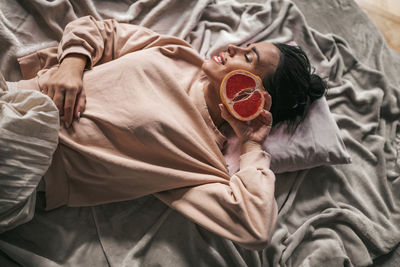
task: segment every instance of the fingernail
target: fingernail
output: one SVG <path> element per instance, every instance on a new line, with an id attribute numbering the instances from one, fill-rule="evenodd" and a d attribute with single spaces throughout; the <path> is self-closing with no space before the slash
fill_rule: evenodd
<path id="1" fill-rule="evenodd" d="M 77 115 L 78 120 L 79 119 L 81 114 L 81 112 L 78 112 Z"/>

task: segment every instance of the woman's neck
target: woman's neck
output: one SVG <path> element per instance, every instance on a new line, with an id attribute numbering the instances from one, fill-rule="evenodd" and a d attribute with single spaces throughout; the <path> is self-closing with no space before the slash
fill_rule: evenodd
<path id="1" fill-rule="evenodd" d="M 212 120 L 217 128 L 219 128 L 223 123 L 224 122 L 221 116 L 221 112 L 219 106 L 217 106 L 221 103 L 219 94 L 215 87 L 212 86 L 208 81 L 204 87 L 204 95 L 207 107 Z"/>

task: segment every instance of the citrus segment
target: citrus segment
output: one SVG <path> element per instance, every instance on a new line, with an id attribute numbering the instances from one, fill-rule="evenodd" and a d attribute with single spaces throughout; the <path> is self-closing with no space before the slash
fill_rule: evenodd
<path id="1" fill-rule="evenodd" d="M 227 80 L 226 89 L 226 93 L 227 97 L 231 99 L 239 92 L 244 89 L 250 88 L 254 88 L 256 85 L 255 81 L 250 77 L 242 74 L 236 74 L 231 77 L 231 78 Z"/>
<path id="2" fill-rule="evenodd" d="M 253 115 L 253 114 L 257 113 L 257 112 L 259 108 L 262 103 L 262 96 L 260 92 L 256 91 L 248 98 L 244 100 L 236 102 L 234 102 L 233 107 L 234 110 L 242 117 L 246 118 Z"/>
<path id="3" fill-rule="evenodd" d="M 236 70 L 227 74 L 222 81 L 220 88 L 220 96 L 223 103 L 227 108 L 231 115 L 240 120 L 245 121 L 249 121 L 255 118 L 260 114 L 264 107 L 265 100 L 264 95 L 265 90 L 259 77 L 245 70 Z"/>

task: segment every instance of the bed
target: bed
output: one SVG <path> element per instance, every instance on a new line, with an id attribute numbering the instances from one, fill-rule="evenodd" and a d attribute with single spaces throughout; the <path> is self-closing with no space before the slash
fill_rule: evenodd
<path id="1" fill-rule="evenodd" d="M 400 55 L 388 47 L 382 36 L 353 0 L 316 1 L 296 0 L 251 0 L 153 1 L 149 0 L 99 1 L 87 0 L 81 1 L 7 0 L 0 3 L 0 69 L 7 81 L 19 81 L 22 77 L 17 58 L 42 48 L 56 45 L 66 24 L 79 17 L 90 15 L 98 19 L 114 18 L 118 21 L 142 25 L 160 33 L 178 36 L 192 44 L 202 56 L 208 57 L 230 43 L 242 45 L 257 41 L 295 42 L 305 50 L 317 71 L 327 79 L 329 88 L 326 99 L 347 151 L 351 158 L 351 164 L 323 164 L 299 170 L 276 173 L 276 197 L 279 209 L 277 224 L 269 246 L 260 252 L 247 250 L 200 227 L 167 206 L 152 195 L 135 200 L 81 208 L 62 207 L 48 212 L 44 206 L 44 192 L 30 184 L 33 194 L 15 215 L 0 210 L 0 219 L 24 215 L 20 220 L 2 222 L 0 238 L 0 266 L 400 266 L 400 127 Z M 8 148 L 2 147 L 0 159 L 5 159 Z M 53 139 L 48 145 L 56 143 Z"/>

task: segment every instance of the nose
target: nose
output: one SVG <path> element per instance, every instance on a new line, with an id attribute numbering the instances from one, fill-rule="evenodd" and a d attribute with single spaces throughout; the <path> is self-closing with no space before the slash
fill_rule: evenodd
<path id="1" fill-rule="evenodd" d="M 229 44 L 227 48 L 227 51 L 230 57 L 232 57 L 237 54 L 244 51 L 242 50 L 245 48 L 240 47 L 230 44 Z"/>

